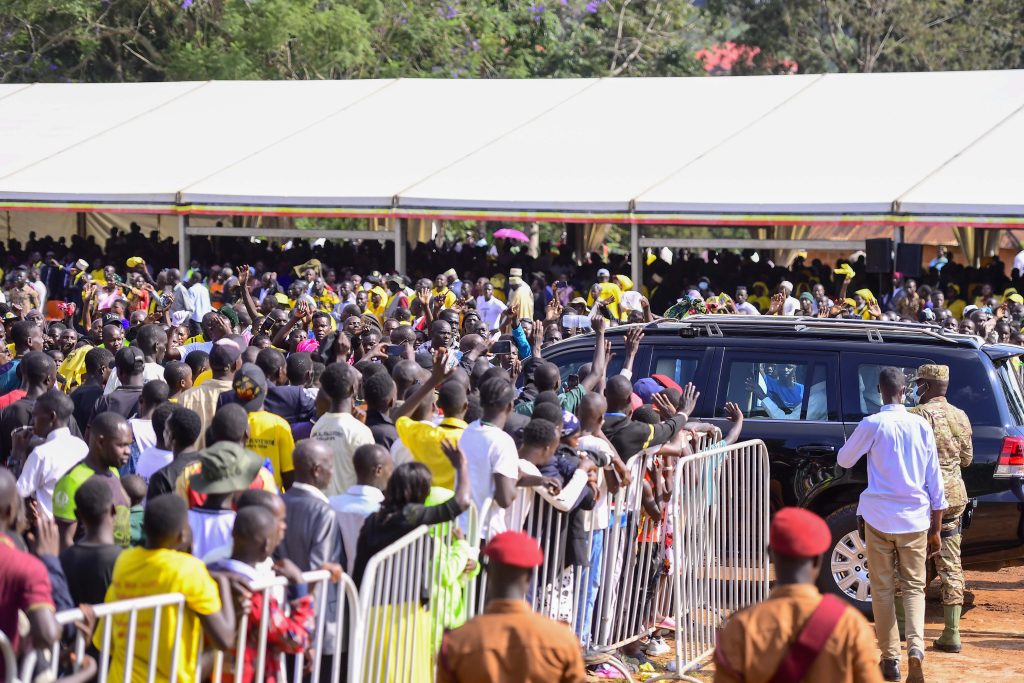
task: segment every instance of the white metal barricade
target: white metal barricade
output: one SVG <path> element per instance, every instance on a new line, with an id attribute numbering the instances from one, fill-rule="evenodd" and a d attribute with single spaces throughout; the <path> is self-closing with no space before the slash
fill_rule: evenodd
<path id="1" fill-rule="evenodd" d="M 673 532 L 671 576 L 674 584 L 675 662 L 677 677 L 698 668 L 714 649 L 716 632 L 726 618 L 735 611 L 765 599 L 768 593 L 769 561 L 767 550 L 769 519 L 769 461 L 764 442 L 747 441 L 735 445 L 709 449 L 681 459 L 676 466 L 671 511 Z"/>
<path id="2" fill-rule="evenodd" d="M 359 592 L 358 621 L 362 643 L 353 647 L 349 657 L 349 683 L 419 682 L 433 680 L 437 654 L 444 631 L 459 625 L 471 615 L 473 582 L 465 570 L 469 560 L 478 561 L 480 529 L 476 510 L 471 504 L 463 533 L 458 521 L 420 527 L 373 556 L 367 564 Z"/>
<path id="3" fill-rule="evenodd" d="M 248 614 L 238 615 L 238 626 L 233 658 L 220 651 L 214 653 L 212 673 L 209 678 L 215 683 L 228 679 L 238 683 L 241 679 L 247 652 L 250 647 L 255 647 L 256 652 L 252 665 L 252 681 L 260 682 L 266 679 L 268 661 L 274 662 L 277 673 L 274 678 L 281 683 L 302 683 L 305 661 L 301 652 L 311 652 L 311 681 L 319 681 L 325 656 L 331 656 L 331 683 L 338 683 L 344 663 L 342 653 L 354 650 L 360 632 L 351 621 L 358 610 L 358 595 L 354 584 L 349 576 L 342 574 L 338 583 L 332 581 L 330 573 L 324 569 L 302 573 L 302 583 L 307 586 L 313 607 L 313 626 L 307 646 L 290 653 L 279 651 L 272 660 L 267 658 L 272 622 L 272 608 L 280 609 L 286 618 L 293 615 L 292 606 L 287 598 L 287 589 L 291 584 L 283 577 L 278 576 L 253 582 L 249 586 L 254 598 L 260 603 L 259 620 L 253 625 Z M 347 626 L 348 646 L 342 649 Z M 225 661 L 230 661 L 233 667 L 229 670 L 225 669 Z M 204 679 L 197 671 L 197 680 Z"/>
<path id="4" fill-rule="evenodd" d="M 160 634 L 165 617 L 172 609 L 176 613 L 174 638 L 167 667 L 168 679 L 175 680 L 178 654 L 181 645 L 184 610 L 184 596 L 177 593 L 150 596 L 96 605 L 92 608 L 98 620 L 97 630 L 101 638 L 99 652 L 97 681 L 104 683 L 108 680 L 112 654 L 113 632 L 118 628 L 120 641 L 124 643 L 124 652 L 117 658 L 123 670 L 123 681 L 130 683 L 134 669 L 145 670 L 148 683 L 164 679 L 163 674 L 158 673 Z M 21 670 L 21 681 L 32 681 L 39 661 L 37 652 L 31 652 L 24 659 Z M 61 627 L 86 619 L 80 608 L 59 612 L 55 618 Z M 74 638 L 75 670 L 82 662 L 88 645 L 83 634 L 79 630 Z M 58 675 L 60 643 L 56 643 L 49 655 L 49 661 L 45 664 L 54 678 Z"/>

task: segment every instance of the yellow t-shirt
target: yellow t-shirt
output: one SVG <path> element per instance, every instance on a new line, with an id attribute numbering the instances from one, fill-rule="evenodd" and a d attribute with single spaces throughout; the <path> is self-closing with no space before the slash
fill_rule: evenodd
<path id="1" fill-rule="evenodd" d="M 212 372 L 210 369 L 206 369 L 199 374 L 193 381 L 193 387 L 197 387 L 202 385 L 203 383 L 212 378 Z"/>
<path id="2" fill-rule="evenodd" d="M 454 490 L 455 482 L 455 470 L 441 448 L 441 441 L 447 439 L 457 444 L 467 424 L 458 418 L 444 418 L 438 426 L 426 421 L 417 421 L 403 416 L 396 421 L 395 425 L 399 438 L 409 451 L 415 460 L 426 465 L 431 472 L 434 485 Z"/>
<path id="3" fill-rule="evenodd" d="M 621 300 L 622 292 L 618 285 L 609 282 L 598 283 L 600 296 L 601 300 L 608 299 L 612 300 L 608 307 L 614 320 L 619 320 L 619 304 Z M 588 294 L 588 306 L 593 307 L 595 301 L 592 294 Z"/>
<path id="4" fill-rule="evenodd" d="M 58 373 L 65 378 L 64 390 L 68 393 L 72 390 L 80 385 L 85 372 L 85 355 L 95 347 L 88 345 L 83 345 L 70 353 L 61 364 L 58 369 Z"/>
<path id="5" fill-rule="evenodd" d="M 264 410 L 248 413 L 248 420 L 250 432 L 247 448 L 270 461 L 275 481 L 278 487 L 283 489 L 282 473 L 292 471 L 294 467 L 292 457 L 294 446 L 294 441 L 289 423 L 281 417 L 277 415 Z"/>
<path id="6" fill-rule="evenodd" d="M 450 288 L 446 287 L 442 290 L 432 289 L 431 293 L 432 297 L 442 297 L 444 309 L 451 308 L 455 303 L 457 298 L 454 292 Z"/>
<path id="7" fill-rule="evenodd" d="M 182 593 L 185 598 L 185 608 L 178 647 L 173 680 L 183 683 L 192 683 L 196 680 L 197 656 L 203 632 L 197 615 L 211 615 L 221 610 L 221 601 L 218 586 L 200 560 L 188 554 L 168 549 L 131 548 L 122 552 L 115 563 L 111 584 L 106 593 L 106 602 L 170 593 Z M 133 653 L 131 683 L 146 683 L 150 657 L 150 648 L 154 610 L 140 610 L 137 614 L 137 627 Z M 155 680 L 171 681 L 171 653 L 174 646 L 177 623 L 177 607 L 164 607 L 161 612 Z M 123 681 L 129 621 L 129 613 L 112 617 L 111 656 L 108 680 Z M 102 650 L 105 624 L 102 619 L 95 630 L 93 644 Z"/>

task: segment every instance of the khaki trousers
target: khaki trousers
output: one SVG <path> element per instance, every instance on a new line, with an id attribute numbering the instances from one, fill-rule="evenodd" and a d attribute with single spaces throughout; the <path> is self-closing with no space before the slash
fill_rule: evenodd
<path id="1" fill-rule="evenodd" d="M 898 570 L 905 614 L 906 636 L 908 649 L 916 648 L 924 654 L 924 629 L 927 541 L 927 531 L 897 534 L 883 533 L 866 523 L 865 530 L 869 572 L 876 637 L 883 659 L 896 659 L 900 657 L 901 645 L 897 626 L 894 599 L 896 591 Z"/>

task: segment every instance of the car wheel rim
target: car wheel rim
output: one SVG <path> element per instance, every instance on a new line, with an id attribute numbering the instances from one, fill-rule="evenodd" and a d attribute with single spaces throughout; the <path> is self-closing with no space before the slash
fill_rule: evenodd
<path id="1" fill-rule="evenodd" d="M 834 547 L 830 556 L 830 568 L 833 580 L 841 592 L 849 599 L 864 602 L 871 602 L 871 597 L 866 546 L 855 530 L 840 538 Z"/>

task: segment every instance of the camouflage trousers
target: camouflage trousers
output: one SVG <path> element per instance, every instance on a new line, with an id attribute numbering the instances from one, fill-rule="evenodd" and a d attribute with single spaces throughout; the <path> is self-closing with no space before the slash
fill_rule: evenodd
<path id="1" fill-rule="evenodd" d="M 941 581 L 941 596 L 943 605 L 962 605 L 964 601 L 964 593 L 965 583 L 961 561 L 961 533 L 949 536 L 944 535 L 941 539 L 940 554 L 931 560 Z M 964 506 L 946 509 L 941 532 L 945 534 L 955 530 L 959 527 Z"/>

